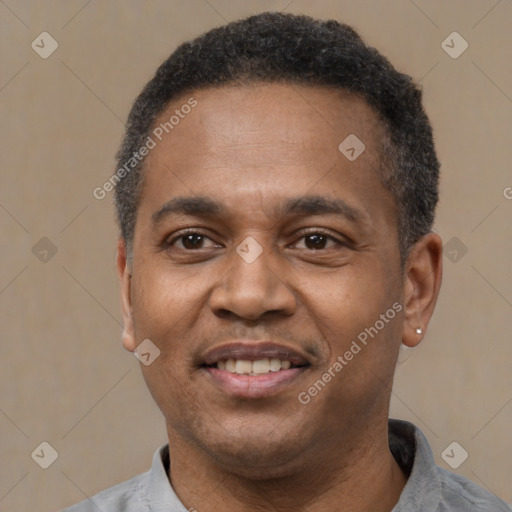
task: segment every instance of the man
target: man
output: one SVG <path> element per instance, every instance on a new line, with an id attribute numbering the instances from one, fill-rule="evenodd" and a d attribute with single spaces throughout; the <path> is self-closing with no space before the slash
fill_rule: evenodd
<path id="1" fill-rule="evenodd" d="M 121 232 L 117 257 L 124 323 L 123 345 L 141 360 L 144 378 L 166 421 L 169 444 L 156 451 L 150 471 L 67 510 L 71 511 L 312 511 L 329 510 L 386 512 L 509 511 L 505 503 L 470 482 L 436 466 L 425 436 L 410 423 L 388 419 L 390 395 L 400 343 L 413 348 L 421 341 L 432 315 L 441 283 L 442 241 L 431 231 L 438 194 L 438 165 L 429 122 L 421 105 L 421 94 L 409 77 L 397 72 L 375 49 L 369 47 L 345 24 L 277 13 L 266 13 L 213 30 L 178 48 L 160 68 L 133 105 L 116 172 L 116 205 Z"/>

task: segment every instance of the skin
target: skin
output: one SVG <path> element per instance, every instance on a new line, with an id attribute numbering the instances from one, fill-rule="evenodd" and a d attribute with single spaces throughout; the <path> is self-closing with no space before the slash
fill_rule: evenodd
<path id="1" fill-rule="evenodd" d="M 422 340 L 414 329 L 421 327 L 424 333 L 433 312 L 441 281 L 442 243 L 437 234 L 428 234 L 414 245 L 403 268 L 400 262 L 394 201 L 379 179 L 380 151 L 386 135 L 372 108 L 355 95 L 325 87 L 258 84 L 199 90 L 172 102 L 157 122 L 164 121 L 192 95 L 199 104 L 149 155 L 133 241 L 133 262 L 128 263 L 125 240 L 119 239 L 117 259 L 124 324 L 123 345 L 131 352 L 148 337 L 162 352 L 151 365 L 141 367 L 149 389 L 165 417 L 171 452 L 170 482 L 185 506 L 201 511 L 338 510 L 383 512 L 392 510 L 407 480 L 388 449 L 387 422 L 392 381 L 400 343 L 413 347 Z M 306 354 L 311 365 L 277 394 L 267 397 L 245 399 L 228 395 L 214 385 L 198 364 L 207 350 L 237 338 L 275 341 Z M 404 307 L 306 406 L 297 401 L 298 394 L 309 389 L 363 331 L 396 303 Z M 284 202 L 304 195 L 343 200 L 359 216 L 355 222 L 346 215 L 323 212 L 283 213 Z M 174 197 L 206 197 L 221 203 L 225 210 L 219 214 L 168 214 L 156 226 L 151 217 Z M 353 163 L 337 149 L 341 141 L 353 132 L 367 147 Z M 250 265 L 237 254 L 236 247 L 249 235 L 260 244 L 263 253 Z M 199 230 L 198 246 L 183 245 L 183 229 Z M 319 231 L 327 238 L 310 238 Z"/>

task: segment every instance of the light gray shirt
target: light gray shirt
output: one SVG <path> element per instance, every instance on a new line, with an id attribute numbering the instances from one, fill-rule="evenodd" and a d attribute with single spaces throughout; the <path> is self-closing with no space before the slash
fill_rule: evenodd
<path id="1" fill-rule="evenodd" d="M 433 455 L 427 440 L 419 429 L 410 423 L 404 421 L 389 419 L 389 434 L 390 448 L 396 460 L 409 477 L 398 502 L 391 512 L 510 512 L 511 508 L 497 497 L 464 478 L 438 467 L 435 463 Z M 104 491 L 89 499 L 64 510 L 63 512 L 187 512 L 187 508 L 180 501 L 169 482 L 167 471 L 169 467 L 169 447 L 165 444 L 154 453 L 151 470 Z"/>

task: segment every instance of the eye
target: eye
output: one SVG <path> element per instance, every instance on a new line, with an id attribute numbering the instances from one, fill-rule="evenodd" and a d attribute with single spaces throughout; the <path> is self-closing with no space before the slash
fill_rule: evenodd
<path id="1" fill-rule="evenodd" d="M 219 246 L 203 233 L 195 231 L 190 231 L 182 234 L 165 243 L 167 247 L 173 247 L 184 250 L 194 250 L 203 249 L 211 247 L 217 247 Z"/>
<path id="2" fill-rule="evenodd" d="M 304 234 L 301 238 L 301 242 L 297 243 L 294 247 L 301 249 L 316 250 L 320 250 L 334 247 L 338 246 L 343 245 L 342 243 L 331 236 L 326 234 L 322 232 L 311 232 Z"/>

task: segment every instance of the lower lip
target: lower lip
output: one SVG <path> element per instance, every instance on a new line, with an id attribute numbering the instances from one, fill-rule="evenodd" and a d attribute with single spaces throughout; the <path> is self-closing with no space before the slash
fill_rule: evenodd
<path id="1" fill-rule="evenodd" d="M 260 398 L 272 396 L 281 391 L 292 383 L 301 374 L 307 369 L 307 367 L 293 368 L 286 370 L 253 376 L 238 374 L 216 368 L 208 367 L 202 368 L 210 377 L 213 384 L 229 395 L 241 398 Z"/>

